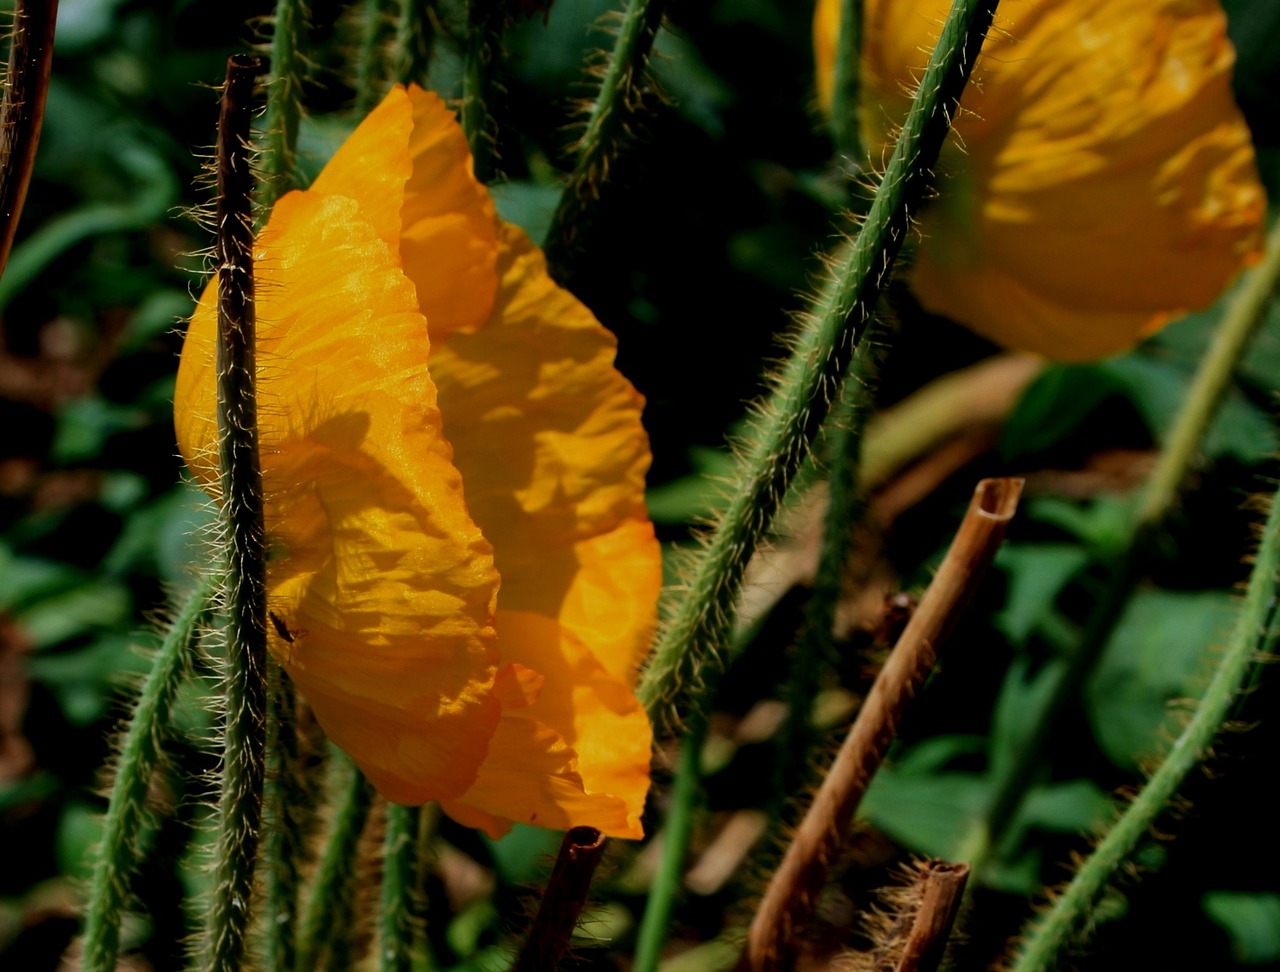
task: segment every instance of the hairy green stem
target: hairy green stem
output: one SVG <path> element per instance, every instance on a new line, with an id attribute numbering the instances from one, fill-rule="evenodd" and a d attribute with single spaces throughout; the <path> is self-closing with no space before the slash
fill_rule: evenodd
<path id="1" fill-rule="evenodd" d="M 647 62 L 665 11 L 665 0 L 630 0 L 605 69 L 596 97 L 591 106 L 584 132 L 577 145 L 574 169 L 564 187 L 546 237 L 549 264 L 556 275 L 564 273 L 563 263 L 578 241 L 579 222 L 590 203 L 598 199 L 602 183 L 607 180 L 610 165 L 620 152 L 635 115 L 643 100 L 641 88 Z"/>
<path id="2" fill-rule="evenodd" d="M 1014 758 L 998 781 L 991 805 L 981 826 L 970 839 L 968 850 L 977 876 L 1020 807 L 1034 777 L 1058 717 L 1077 696 L 1111 636 L 1133 592 L 1142 579 L 1156 539 L 1198 455 L 1201 442 L 1230 384 L 1237 364 L 1264 317 L 1269 302 L 1280 281 L 1280 222 L 1270 231 L 1263 261 L 1251 272 L 1229 305 L 1202 361 L 1143 492 L 1133 520 L 1127 544 L 1113 564 L 1101 600 L 1092 611 L 1073 653 L 1064 660 L 1052 689 Z"/>
<path id="3" fill-rule="evenodd" d="M 168 719 L 178 690 L 190 669 L 191 647 L 200 620 L 207 609 L 219 579 L 210 575 L 201 578 L 172 619 L 137 700 L 123 741 L 93 871 L 86 911 L 82 965 L 84 972 L 113 972 L 117 967 L 120 922 L 129 898 L 131 877 L 138 865 L 142 850 L 137 839 L 145 819 L 148 788 L 168 734 Z"/>
<path id="4" fill-rule="evenodd" d="M 221 480 L 221 518 L 227 568 L 225 603 L 226 670 L 223 681 L 224 721 L 223 754 L 213 899 L 209 905 L 204 965 L 211 972 L 233 972 L 242 966 L 252 908 L 254 877 L 262 813 L 266 695 L 266 639 L 265 540 L 257 428 L 254 288 L 252 252 L 253 238 L 249 136 L 255 80 L 261 66 L 257 58 L 236 56 L 229 59 L 219 122 L 217 244 L 218 279 L 217 410 Z"/>
<path id="5" fill-rule="evenodd" d="M 417 846 L 421 808 L 387 804 L 379 919 L 380 926 L 379 965 L 381 972 L 409 972 L 415 951 L 414 916 Z"/>
<path id="6" fill-rule="evenodd" d="M 840 0 L 840 17 L 834 66 L 830 126 L 832 138 L 837 151 L 853 171 L 863 168 L 864 163 L 859 124 L 860 64 L 863 18 L 863 0 Z"/>
<path id="7" fill-rule="evenodd" d="M 307 794 L 299 776 L 299 744 L 296 721 L 296 694 L 289 676 L 277 665 L 270 665 L 267 722 L 267 774 L 264 786 L 264 798 L 268 824 L 265 841 L 266 879 L 265 964 L 268 969 L 291 969 L 296 961 L 296 930 L 301 865 L 304 855 L 304 842 L 298 814 Z"/>
<path id="8" fill-rule="evenodd" d="M 311 972 L 315 969 L 333 967 L 334 953 L 342 953 L 348 946 L 354 918 L 359 864 L 358 845 L 369 817 L 373 795 L 372 786 L 346 755 L 335 755 L 330 760 L 331 768 L 347 775 L 313 884 L 299 938 L 297 972 Z"/>
<path id="9" fill-rule="evenodd" d="M 11 45 L 0 109 L 0 276 L 4 272 L 27 193 L 41 131 L 50 75 L 58 4 L 57 0 L 19 0 L 15 3 Z"/>
<path id="10" fill-rule="evenodd" d="M 689 584 L 663 630 L 637 691 L 656 723 L 675 725 L 683 715 L 692 718 L 706 705 L 707 676 L 717 669 L 746 565 L 769 526 L 825 415 L 830 401 L 873 312 L 938 155 L 994 11 L 995 0 L 956 0 L 906 119 L 888 167 L 859 235 L 842 253 L 778 378 L 740 465 L 738 490 L 694 566 Z"/>
<path id="11" fill-rule="evenodd" d="M 358 117 L 363 117 L 378 103 L 381 94 L 380 89 L 384 76 L 383 39 L 387 19 L 384 6 L 385 0 L 365 0 L 362 13 L 361 38 L 355 81 L 356 99 L 355 108 Z"/>
<path id="12" fill-rule="evenodd" d="M 261 163 L 266 177 L 260 189 L 260 202 L 264 211 L 268 211 L 276 199 L 294 186 L 296 149 L 301 112 L 302 62 L 298 50 L 307 15 L 304 0 L 276 0 L 270 54 L 270 74 L 267 85 L 266 129 Z"/>
<path id="13" fill-rule="evenodd" d="M 706 723 L 701 721 L 681 741 L 678 763 L 662 836 L 662 854 L 649 891 L 639 930 L 633 969 L 637 972 L 654 972 L 658 967 L 662 946 L 666 942 L 671 915 L 680 890 L 685 861 L 692 833 L 701 780 L 701 755 L 706 736 Z"/>
<path id="14" fill-rule="evenodd" d="M 501 32 L 505 24 L 505 2 L 501 0 L 469 0 L 467 7 L 467 23 L 464 41 L 463 94 L 461 121 L 472 155 L 474 174 L 481 182 L 490 182 L 496 173 L 496 125 L 493 115 L 493 104 L 496 92 L 497 70 L 502 48 Z"/>
<path id="15" fill-rule="evenodd" d="M 1099 893 L 1134 852 L 1195 767 L 1204 762 L 1248 679 L 1277 641 L 1276 610 L 1280 589 L 1280 492 L 1273 497 L 1270 512 L 1245 597 L 1233 634 L 1194 716 L 1149 781 L 1075 875 L 1067 889 L 1039 919 L 1025 940 L 1014 966 L 1014 972 L 1036 972 L 1055 968 L 1064 947 L 1087 926 L 1090 910 Z"/>
<path id="16" fill-rule="evenodd" d="M 425 86 L 430 65 L 434 32 L 430 13 L 435 0 L 400 0 L 399 17 L 397 25 L 395 53 L 393 60 L 396 80 L 404 84 L 416 83 Z"/>

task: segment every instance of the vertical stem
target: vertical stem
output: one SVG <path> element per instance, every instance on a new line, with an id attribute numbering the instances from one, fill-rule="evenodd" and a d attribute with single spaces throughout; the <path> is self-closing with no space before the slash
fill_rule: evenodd
<path id="1" fill-rule="evenodd" d="M 17 0 L 14 10 L 13 32 L 3 98 L 0 102 L 0 276 L 6 265 L 27 193 L 41 131 L 52 60 L 54 35 L 58 5 L 57 0 Z"/>
<path id="2" fill-rule="evenodd" d="M 601 832 L 592 827 L 578 826 L 566 831 L 554 868 L 544 892 L 528 938 L 511 972 L 550 972 L 559 968 L 588 895 L 590 883 L 604 850 L 605 838 Z"/>
<path id="3" fill-rule="evenodd" d="M 363 117 L 375 106 L 380 96 L 379 88 L 383 78 L 382 40 L 385 23 L 384 0 L 365 0 L 363 7 L 363 20 L 356 80 L 356 112 L 358 117 Z M 401 9 L 407 9 L 411 4 L 406 2 Z"/>
<path id="4" fill-rule="evenodd" d="M 700 720 L 681 742 L 678 763 L 662 838 L 662 856 L 650 887 L 639 930 L 633 972 L 657 972 L 661 949 L 667 938 L 670 919 L 679 890 L 695 817 L 695 809 L 701 781 L 701 755 L 706 736 L 706 723 Z"/>
<path id="5" fill-rule="evenodd" d="M 860 135 L 859 118 L 860 61 L 862 38 L 863 0 L 840 0 L 840 16 L 834 70 L 830 127 L 837 151 L 844 159 L 847 165 L 856 171 L 863 166 L 863 152 Z"/>
<path id="6" fill-rule="evenodd" d="M 306 21 L 305 0 L 276 0 L 270 59 L 270 74 L 267 86 L 267 110 L 263 165 L 267 177 L 260 189 L 262 210 L 268 211 L 277 197 L 293 187 L 297 138 L 301 113 L 301 60 L 298 54 L 298 43 Z"/>
<path id="7" fill-rule="evenodd" d="M 368 819 L 373 797 L 373 788 L 347 756 L 334 754 L 330 767 L 347 773 L 347 778 L 318 867 L 303 920 L 295 969 L 299 972 L 313 972 L 350 934 L 354 915 L 358 873 L 358 845 Z"/>
<path id="8" fill-rule="evenodd" d="M 496 135 L 492 107 L 496 85 L 497 67 L 501 51 L 501 32 L 505 22 L 505 3 L 501 0 L 469 0 L 467 7 L 467 25 L 465 35 L 463 87 L 461 122 L 472 154 L 474 174 L 481 182 L 491 182 L 496 172 Z"/>
<path id="9" fill-rule="evenodd" d="M 183 603 L 166 632 L 133 711 L 122 746 L 94 866 L 86 912 L 82 966 L 84 972 L 113 972 L 117 967 L 120 922 L 128 901 L 130 879 L 137 867 L 141 850 L 136 840 L 145 818 L 148 787 L 166 741 L 169 714 L 178 690 L 189 669 L 191 646 L 199 620 L 208 607 L 217 579 L 211 575 L 202 578 Z"/>
<path id="10" fill-rule="evenodd" d="M 414 934 L 413 907 L 415 899 L 415 864 L 421 808 L 388 804 L 386 808 L 386 823 L 379 921 L 380 925 L 379 966 L 381 972 L 409 972 L 414 951 Z"/>
<path id="11" fill-rule="evenodd" d="M 222 521 L 227 562 L 225 635 L 227 640 L 227 667 L 224 683 L 224 748 L 216 852 L 214 893 L 208 916 L 205 967 L 212 972 L 233 972 L 241 967 L 252 908 L 254 875 L 262 812 L 266 694 L 266 628 L 265 555 L 262 490 L 257 437 L 254 286 L 252 256 L 253 233 L 249 136 L 255 79 L 261 64 L 256 57 L 234 56 L 229 59 L 220 115 L 217 151 L 218 173 L 217 237 L 218 287 L 218 339 L 216 360 Z"/>
<path id="12" fill-rule="evenodd" d="M 869 411 L 867 380 L 875 368 L 870 357 L 853 359 L 850 374 L 840 388 L 840 398 L 828 419 L 828 502 L 818 563 L 787 680 L 788 717 L 781 734 L 777 799 L 782 802 L 807 789 L 805 775 L 813 740 L 811 713 L 813 700 L 831 660 L 835 614 L 849 552 L 852 532 L 862 517 L 864 506 L 858 485 L 861 439 Z"/>
<path id="13" fill-rule="evenodd" d="M 636 692 L 656 722 L 676 724 L 682 716 L 694 719 L 707 703 L 708 674 L 713 678 L 727 635 L 745 567 L 768 528 L 827 411 L 828 405 L 868 324 L 924 189 L 993 16 L 996 0 L 955 0 L 858 239 L 840 257 L 776 382 L 739 469 L 739 489 L 692 570 L 690 582 L 662 632 Z"/>
<path id="14" fill-rule="evenodd" d="M 394 59 L 395 79 L 404 84 L 416 83 L 425 86 L 430 65 L 434 32 L 430 14 L 436 0 L 400 0 L 400 10 L 396 36 L 396 53 Z"/>
<path id="15" fill-rule="evenodd" d="M 268 827 L 265 840 L 266 878 L 265 966 L 270 969 L 289 970 L 295 965 L 300 865 L 304 853 L 302 833 L 297 813 L 306 795 L 299 779 L 299 745 L 296 721 L 297 698 L 291 680 L 279 665 L 270 665 L 267 734 L 267 776 L 265 784 L 265 799 Z"/>

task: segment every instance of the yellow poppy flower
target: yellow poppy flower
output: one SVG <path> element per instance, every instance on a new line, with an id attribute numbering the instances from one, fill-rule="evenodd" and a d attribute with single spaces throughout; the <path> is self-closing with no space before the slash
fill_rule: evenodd
<path id="1" fill-rule="evenodd" d="M 1095 358 L 1126 348 L 1181 312 L 1210 304 L 1241 266 L 1256 258 L 1265 203 L 1248 130 L 1233 100 L 1230 84 L 1234 56 L 1218 0 L 1004 0 L 965 95 L 955 133 L 939 163 L 938 197 L 920 217 L 922 239 L 909 281 L 924 306 L 1005 345 L 1071 361 Z M 908 107 L 910 86 L 922 73 L 950 4 L 947 0 L 865 0 L 860 122 L 869 151 L 877 152 Z M 840 0 L 818 0 L 814 26 L 819 96 L 829 108 Z"/>
<path id="2" fill-rule="evenodd" d="M 260 439 L 269 544 L 268 603 L 282 630 L 269 630 L 270 649 L 298 684 L 323 727 L 388 799 L 412 805 L 436 798 L 452 817 L 498 836 L 515 820 L 556 828 L 590 825 L 612 835 L 637 837 L 648 781 L 651 729 L 632 689 L 652 630 L 660 581 L 659 553 L 642 499 L 649 445 L 640 421 L 642 398 L 613 367 L 615 341 L 582 304 L 550 281 L 542 254 L 521 231 L 497 220 L 489 194 L 474 178 L 464 136 L 442 101 L 421 89 L 395 88 L 346 141 L 309 190 L 283 196 L 256 242 Z M 215 284 L 209 284 L 191 321 L 179 369 L 175 406 L 178 441 L 189 468 L 206 489 L 217 493 L 214 384 Z"/>

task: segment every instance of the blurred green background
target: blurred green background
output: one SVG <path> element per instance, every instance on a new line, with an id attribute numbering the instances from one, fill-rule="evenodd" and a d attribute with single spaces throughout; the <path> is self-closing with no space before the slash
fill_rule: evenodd
<path id="1" fill-rule="evenodd" d="M 94 838 L 111 738 L 150 639 L 149 619 L 206 555 L 194 533 L 208 520 L 201 493 L 180 482 L 170 405 L 181 330 L 209 241 L 189 213 L 210 201 L 197 179 L 214 135 L 217 84 L 228 54 L 246 49 L 269 3 L 62 0 L 43 138 L 13 257 L 0 286 L 0 968 L 56 969 L 76 930 L 79 886 Z M 654 71 L 666 98 L 653 97 L 635 144 L 616 166 L 589 249 L 573 267 L 574 290 L 620 338 L 619 366 L 647 397 L 662 540 L 682 544 L 707 504 L 706 476 L 725 471 L 724 435 L 741 417 L 832 240 L 843 190 L 813 104 L 809 6 L 776 0 L 693 0 L 673 5 Z M 903 848 L 944 855 L 955 851 L 966 809 L 983 805 L 991 767 L 1007 757 L 1041 669 L 1084 616 L 1129 496 L 1150 459 L 1217 316 L 1212 310 L 1174 325 L 1139 351 L 1095 366 L 1050 367 L 1029 389 L 996 442 L 895 519 L 884 560 L 909 589 L 925 582 L 979 476 L 1030 473 L 1035 485 L 993 575 L 863 811 L 870 826 Z M 972 931 L 977 955 L 991 955 L 1027 915 L 1027 897 L 1068 875 L 1068 856 L 1088 846 L 1077 834 L 1109 818 L 1118 788 L 1132 786 L 1158 740 L 1169 702 L 1197 691 L 1209 651 L 1222 641 L 1257 517 L 1245 501 L 1277 480 L 1274 392 L 1280 382 L 1280 314 L 1275 308 L 1243 365 L 1180 514 L 1079 708 L 1066 722 Z M 1225 746 L 1217 780 L 1197 779 L 1167 841 L 1146 850 L 1147 880 L 1108 897 L 1091 969 L 1280 968 L 1280 847 L 1269 790 L 1278 738 L 1272 689 L 1265 685 L 1249 703 L 1258 725 Z M 537 16 L 509 31 L 500 132 L 502 214 L 539 236 L 553 210 L 587 55 L 610 40 L 595 24 L 612 6 L 602 0 L 556 0 L 545 23 Z M 180 902 L 201 880 L 184 861 L 205 792 L 175 776 L 154 794 L 167 811 L 137 886 L 150 911 L 127 932 L 143 968 L 178 969 L 191 922 Z M 313 0 L 302 164 L 313 172 L 352 125 L 354 63 L 368 6 Z M 1236 85 L 1272 199 L 1280 192 L 1280 2 L 1232 0 L 1226 4 L 1239 57 Z M 898 287 L 893 340 L 877 394 L 885 406 L 996 349 L 947 322 L 924 314 Z M 499 875 L 489 910 L 453 915 L 454 950 L 492 939 L 510 924 L 505 911 L 533 875 L 524 851 L 546 840 L 525 834 L 495 849 L 449 827 L 444 834 Z M 781 681 L 783 647 L 794 629 L 803 590 L 781 602 L 726 681 L 720 706 L 732 721 Z M 768 802 L 758 783 L 771 747 L 742 743 L 707 778 L 707 819 Z M 694 940 L 716 933 L 753 886 L 747 881 L 686 901 L 672 934 Z M 173 760 L 188 770 L 209 769 L 209 718 L 193 695 L 180 710 L 185 737 Z M 457 47 L 440 37 L 430 80 L 446 96 L 458 93 Z M 1119 457 L 1119 475 L 1073 492 L 1054 489 L 1104 456 Z M 842 674 L 854 688 L 867 680 L 855 635 Z M 855 903 L 872 878 L 844 877 Z M 640 897 L 615 888 L 624 911 L 637 912 Z M 457 12 L 443 4 L 444 27 L 457 29 Z"/>

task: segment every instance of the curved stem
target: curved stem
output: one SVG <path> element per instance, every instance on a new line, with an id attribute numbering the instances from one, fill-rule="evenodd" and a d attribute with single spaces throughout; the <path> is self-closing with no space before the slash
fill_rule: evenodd
<path id="1" fill-rule="evenodd" d="M 1280 590 L 1280 493 L 1272 498 L 1270 513 L 1235 629 L 1196 713 L 1150 780 L 1078 871 L 1068 887 L 1027 936 L 1013 967 L 1014 972 L 1039 972 L 1057 967 L 1058 957 L 1069 942 L 1087 923 L 1091 906 L 1103 888 L 1130 856 L 1169 804 L 1191 771 L 1205 760 L 1251 673 L 1277 645 L 1276 611 Z"/>
<path id="2" fill-rule="evenodd" d="M 1200 444 L 1232 379 L 1236 365 L 1264 317 L 1269 302 L 1280 281 L 1280 221 L 1271 229 L 1263 262 L 1253 269 L 1229 305 L 1197 372 L 1142 495 L 1126 546 L 1112 566 L 1101 602 L 1096 605 L 1074 650 L 1060 669 L 1055 684 L 1021 746 L 996 785 L 992 803 L 980 828 L 970 839 L 970 858 L 980 879 L 982 866 L 1021 806 L 1060 713 L 1075 699 L 1104 649 L 1131 595 L 1144 576 L 1152 547 L 1199 452 Z"/>
<path id="3" fill-rule="evenodd" d="M 945 25 L 858 239 L 843 251 L 776 382 L 740 466 L 739 489 L 692 570 L 691 581 L 661 633 L 651 661 L 638 686 L 638 694 L 655 721 L 675 725 L 682 714 L 692 718 L 706 705 L 707 675 L 716 672 L 746 564 L 767 530 L 826 413 L 830 400 L 869 321 L 905 234 L 911 214 L 917 208 L 994 11 L 994 0 L 957 0 Z"/>

